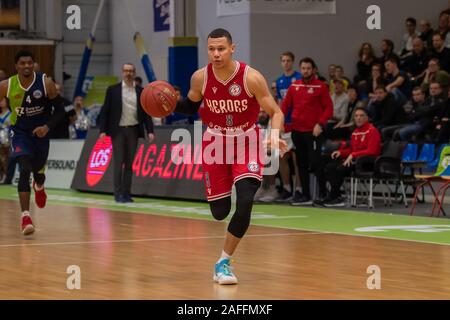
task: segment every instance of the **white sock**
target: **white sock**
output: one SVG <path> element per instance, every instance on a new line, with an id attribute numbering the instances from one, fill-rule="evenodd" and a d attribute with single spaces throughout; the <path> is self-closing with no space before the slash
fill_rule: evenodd
<path id="1" fill-rule="evenodd" d="M 284 186 L 283 184 L 283 188 L 287 191 L 290 192 L 291 188 L 290 184 L 286 184 Z"/>
<path id="2" fill-rule="evenodd" d="M 220 259 L 219 258 L 218 263 L 223 260 L 226 259 L 231 259 L 232 256 L 228 254 L 224 251 L 222 249 L 222 253 Z"/>
<path id="3" fill-rule="evenodd" d="M 30 216 L 30 212 L 28 211 L 23 211 L 22 213 L 22 217 L 27 216 L 27 215 Z"/>

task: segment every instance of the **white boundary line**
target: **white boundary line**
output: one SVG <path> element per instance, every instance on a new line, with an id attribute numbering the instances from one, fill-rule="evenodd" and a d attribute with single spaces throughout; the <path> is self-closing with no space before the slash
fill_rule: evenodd
<path id="1" fill-rule="evenodd" d="M 0 248 L 22 247 L 37 246 L 46 246 L 69 245 L 97 244 L 120 243 L 130 243 L 145 242 L 168 241 L 202 240 L 209 239 L 223 239 L 226 237 L 222 235 L 223 236 L 213 236 L 191 237 L 158 238 L 140 239 L 116 240 L 93 241 L 77 242 L 58 242 L 48 243 L 12 244 L 0 245 Z M 300 236 L 319 235 L 328 234 L 321 232 L 300 232 L 296 233 L 286 233 L 266 234 L 246 235 L 245 238 L 268 237 Z"/>

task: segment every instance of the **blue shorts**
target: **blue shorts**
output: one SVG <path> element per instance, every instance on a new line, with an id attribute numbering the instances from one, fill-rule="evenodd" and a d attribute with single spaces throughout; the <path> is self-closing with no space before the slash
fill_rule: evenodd
<path id="1" fill-rule="evenodd" d="M 16 158 L 23 156 L 30 156 L 34 172 L 42 171 L 45 167 L 48 157 L 49 151 L 49 137 L 40 138 L 32 135 L 32 133 L 28 132 L 15 128 L 11 128 L 11 157 Z"/>

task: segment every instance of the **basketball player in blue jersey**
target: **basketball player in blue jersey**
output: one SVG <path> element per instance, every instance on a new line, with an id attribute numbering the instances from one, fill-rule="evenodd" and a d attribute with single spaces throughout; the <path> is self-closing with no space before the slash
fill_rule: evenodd
<path id="1" fill-rule="evenodd" d="M 47 197 L 44 188 L 45 177 L 44 171 L 49 151 L 49 141 L 48 134 L 64 117 L 63 101 L 56 91 L 55 84 L 42 73 L 33 72 L 34 61 L 32 53 L 25 51 L 19 51 L 15 58 L 15 65 L 17 74 L 6 80 L 0 82 L 0 100 L 7 97 L 11 110 L 11 147 L 12 157 L 17 159 L 20 169 L 20 175 L 18 187 L 18 191 L 22 215 L 22 234 L 27 235 L 33 234 L 35 230 L 30 214 L 30 198 L 31 188 L 29 183 L 31 174 L 33 172 L 33 187 L 35 195 L 35 203 L 40 209 L 45 207 Z"/>
<path id="2" fill-rule="evenodd" d="M 282 53 L 280 57 L 281 65 L 283 73 L 276 81 L 276 88 L 278 101 L 280 105 L 282 101 L 285 97 L 289 88 L 293 82 L 299 80 L 303 77 L 299 72 L 294 70 L 295 55 L 292 52 L 288 51 Z M 292 197 L 299 198 L 301 194 L 297 191 L 291 190 L 290 181 L 290 176 L 291 176 L 288 158 L 291 154 L 287 152 L 286 156 L 280 159 L 280 172 L 283 188 L 280 196 L 277 201 L 284 202 L 292 200 Z M 291 136 L 292 112 L 290 112 L 285 118 L 285 133 L 282 138 L 287 142 L 289 151 L 293 148 L 293 144 Z M 296 181 L 295 182 L 296 187 L 299 188 L 299 178 L 297 170 L 295 170 Z M 295 156 L 292 152 L 292 156 L 295 157 Z M 294 164 L 296 163 L 294 157 Z"/>
<path id="3" fill-rule="evenodd" d="M 285 52 L 281 54 L 281 65 L 283 69 L 283 74 L 276 80 L 277 98 L 280 103 L 285 97 L 288 90 L 292 83 L 302 78 L 302 76 L 299 72 L 294 70 L 293 65 L 294 65 L 295 57 L 292 52 Z"/>

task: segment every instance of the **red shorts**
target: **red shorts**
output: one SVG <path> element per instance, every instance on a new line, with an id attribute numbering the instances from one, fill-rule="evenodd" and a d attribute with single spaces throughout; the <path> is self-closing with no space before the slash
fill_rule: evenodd
<path id="1" fill-rule="evenodd" d="M 264 150 L 258 128 L 248 130 L 243 135 L 237 136 L 227 136 L 213 133 L 207 130 L 203 135 L 202 150 L 202 165 L 206 196 L 208 201 L 214 201 L 231 196 L 233 184 L 242 179 L 247 178 L 252 178 L 262 181 L 262 170 L 263 166 L 262 162 Z"/>

